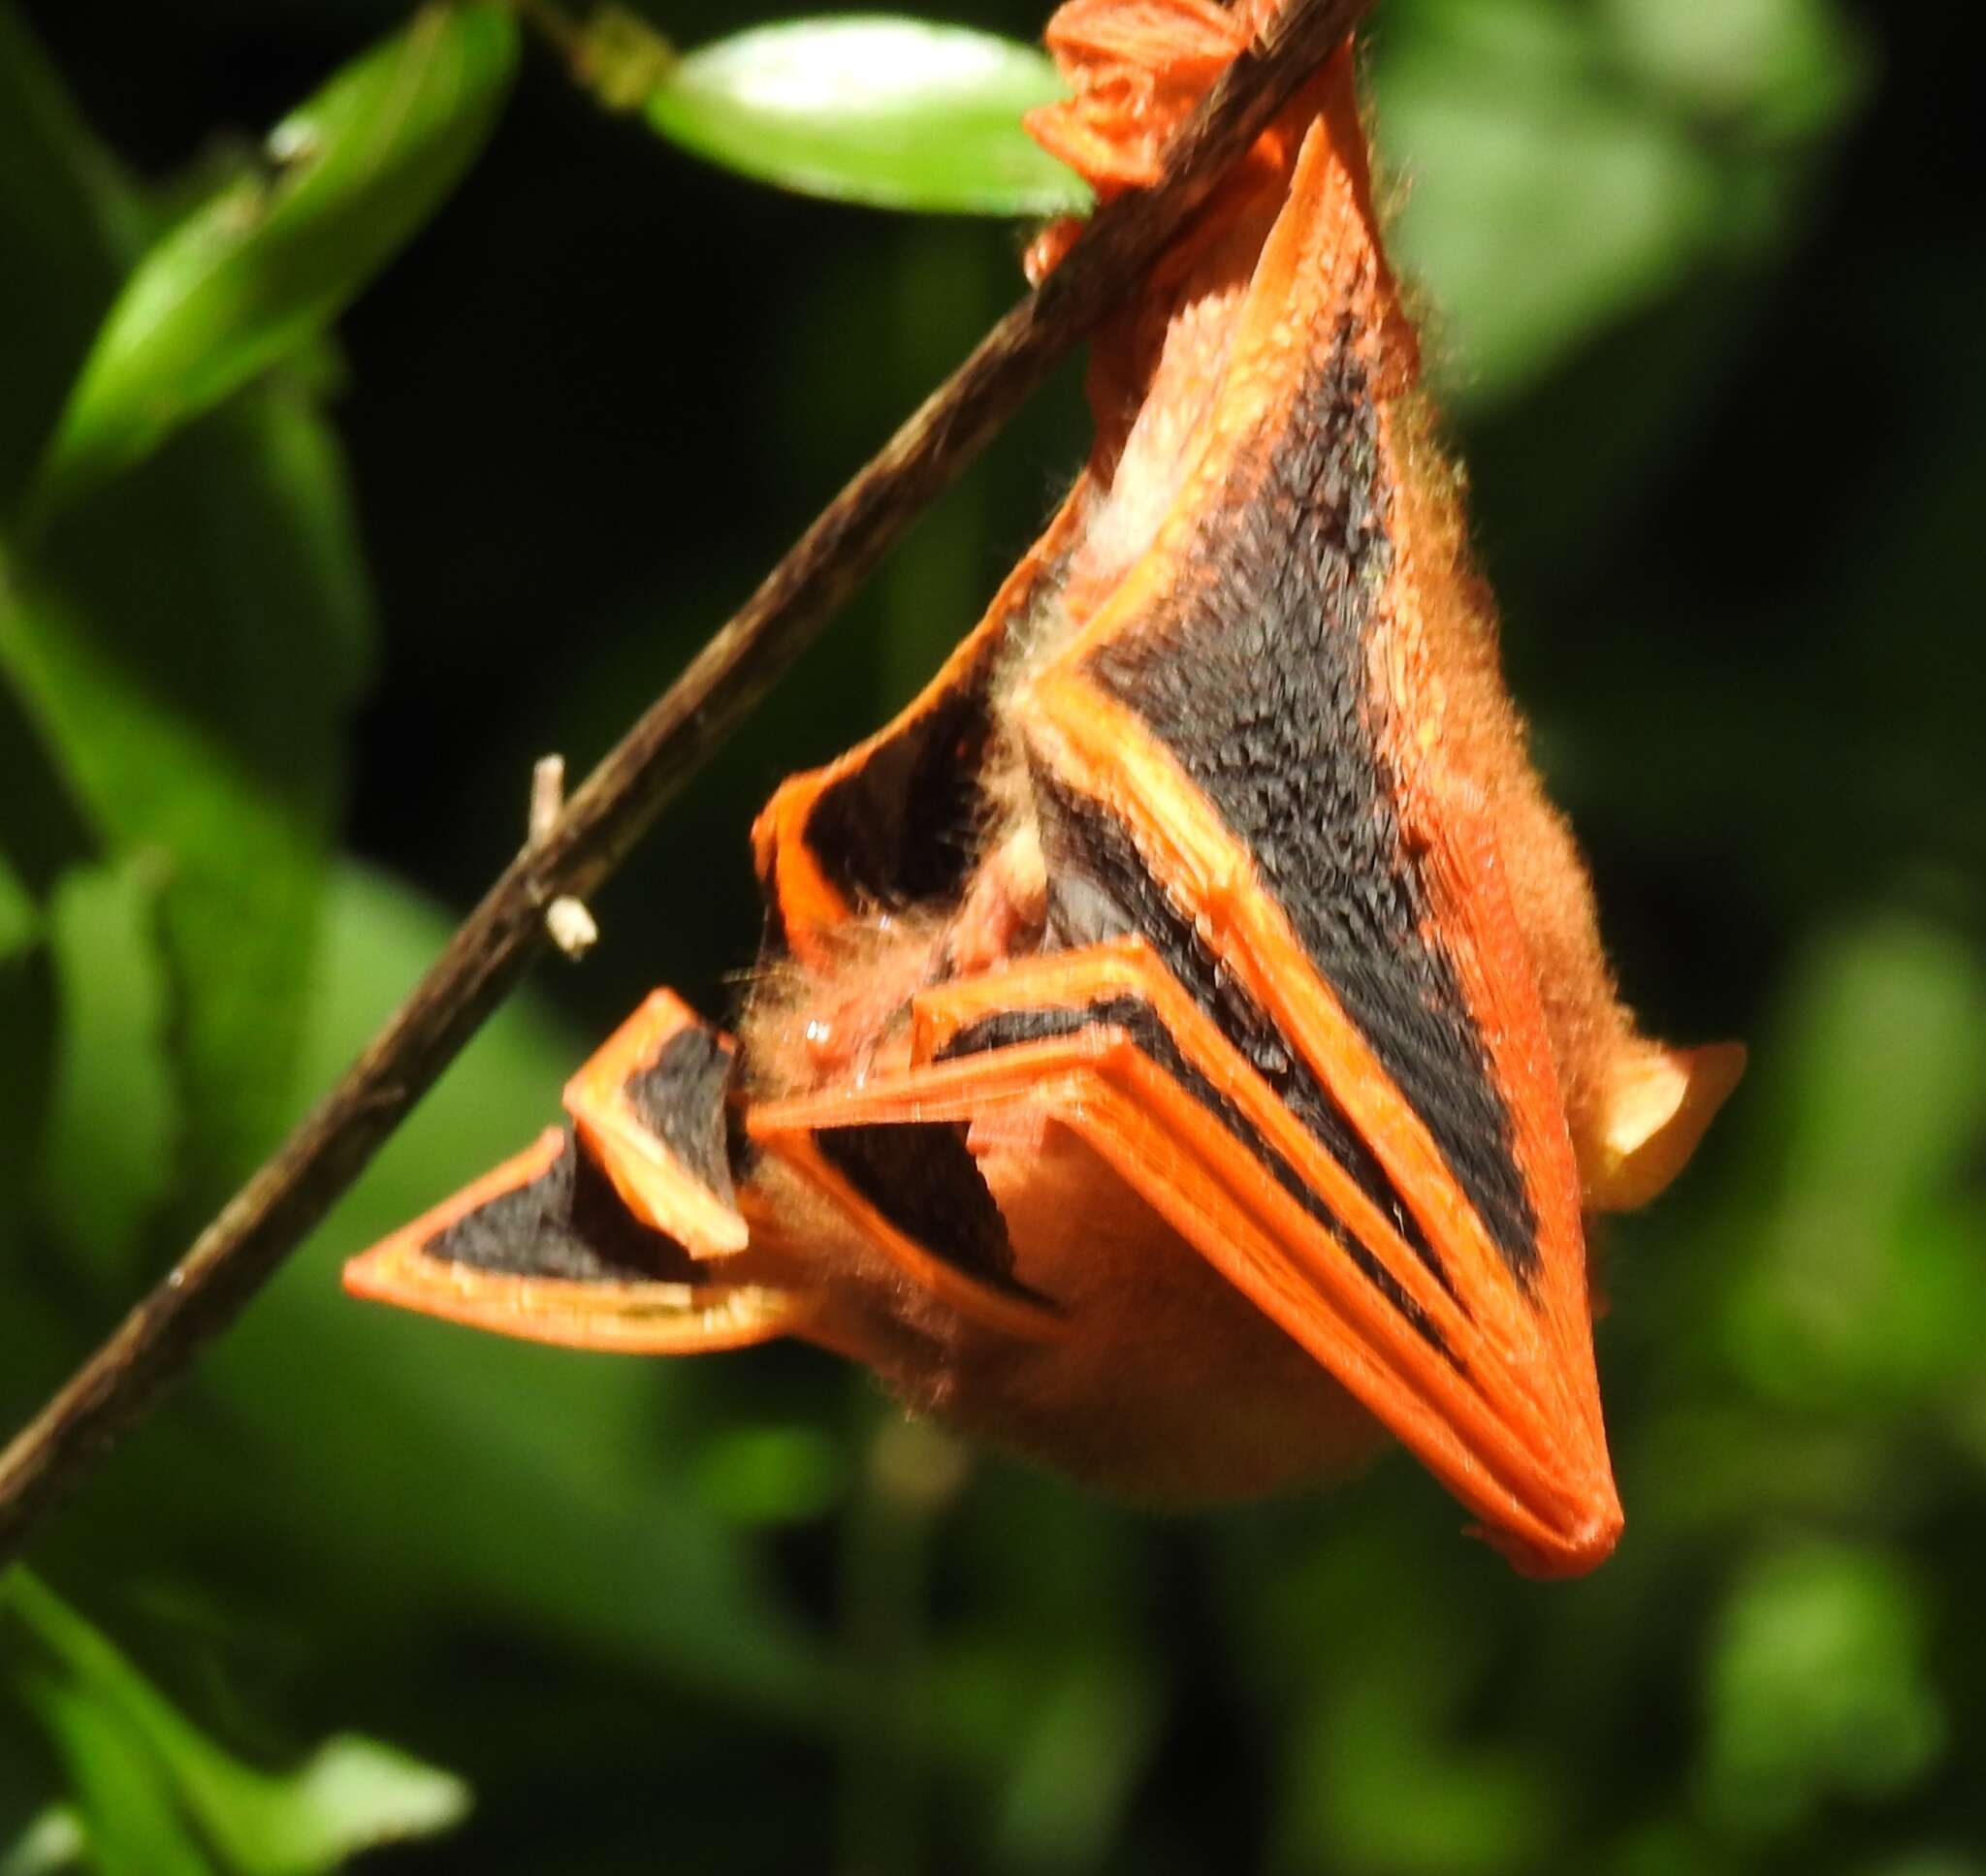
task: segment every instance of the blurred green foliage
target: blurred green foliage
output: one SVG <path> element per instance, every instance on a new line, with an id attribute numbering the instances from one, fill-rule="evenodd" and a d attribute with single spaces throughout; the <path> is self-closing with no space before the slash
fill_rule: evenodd
<path id="1" fill-rule="evenodd" d="M 117 1651 L 25 1571 L 16 1570 L 0 1598 L 0 1620 L 9 1621 L 18 1697 L 46 1727 L 70 1773 L 75 1804 L 43 1813 L 4 1866 L 9 1876 L 61 1866 L 78 1855 L 113 1876 L 309 1876 L 342 1867 L 356 1851 L 450 1828 L 464 1816 L 469 1798 L 460 1782 L 368 1740 L 347 1736 L 328 1740 L 295 1771 L 278 1777 L 242 1765 L 192 1728 Z"/>
<path id="2" fill-rule="evenodd" d="M 945 501 L 599 903 L 607 939 L 583 972 L 549 971 L 496 1019 L 302 1256 L 0 1588 L 0 1870 L 302 1871 L 473 1809 L 454 1830 L 365 1856 L 381 1870 L 1337 1871 L 1361 1876 L 1986 1873 L 1986 1647 L 1970 1618 L 1986 1514 L 1986 764 L 1974 535 L 1986 489 L 1986 373 L 1969 40 L 1957 10 L 1829 0 L 1383 0 L 1369 71 L 1402 259 L 1415 275 L 1542 757 L 1590 850 L 1626 987 L 1659 1032 L 1747 1036 L 1754 1073 L 1680 1189 L 1604 1234 L 1601 1354 L 1629 1533 L 1593 1579 L 1540 1588 L 1457 1537 L 1452 1505 L 1401 1461 L 1334 1494 L 1181 1520 L 1128 1513 L 906 1424 L 828 1358 L 782 1348 L 705 1364 L 622 1363 L 476 1338 L 347 1304 L 336 1262 L 530 1135 L 592 1035 L 657 980 L 720 1013 L 755 937 L 745 825 L 771 781 L 869 730 L 931 670 L 1031 533 L 1084 443 L 1073 371 Z M 754 35 L 715 0 L 645 9 L 691 55 L 603 112 L 494 5 L 0 0 L 0 1415 L 17 1423 L 371 1031 L 519 837 L 530 757 L 594 755 L 1015 291 L 1015 230 L 795 202 L 686 161 L 641 126 L 795 183 L 855 151 L 834 188 L 930 207 L 1054 206 L 959 191 L 1008 158 L 929 134 L 971 109 L 907 77 L 807 118 L 740 130 Z M 979 0 L 958 22 L 1024 41 L 1041 22 L 1015 0 Z M 1041 68 L 997 48 L 985 69 L 1008 112 Z M 654 99 L 711 71 L 700 130 Z M 240 140 L 303 121 L 318 131 L 244 160 Z M 820 23 L 760 44 L 823 56 Z"/>
<path id="3" fill-rule="evenodd" d="M 276 124 L 263 145 L 271 175 L 251 175 L 213 193 L 160 238 L 131 270 L 93 343 L 53 437 L 42 493 L 47 502 L 64 499 L 149 455 L 167 435 L 318 334 L 427 217 L 477 154 L 506 95 L 517 53 L 517 22 L 503 6 L 432 6 Z"/>

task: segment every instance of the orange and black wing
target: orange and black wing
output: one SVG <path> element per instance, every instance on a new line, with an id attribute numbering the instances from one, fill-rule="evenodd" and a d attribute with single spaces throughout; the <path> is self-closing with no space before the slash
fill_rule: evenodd
<path id="1" fill-rule="evenodd" d="M 1004 582 L 981 619 L 924 689 L 891 723 L 831 763 L 785 780 L 757 818 L 753 833 L 754 855 L 767 906 L 769 951 L 814 966 L 831 959 L 833 935 L 865 912 L 956 905 L 972 874 L 988 808 L 981 785 L 996 720 L 995 682 L 1010 630 L 1052 589 L 1082 528 L 1089 498 L 1088 478 L 1079 479 L 1044 532 Z"/>
<path id="2" fill-rule="evenodd" d="M 1373 243 L 1348 80 L 1335 110 L 1312 124 L 1236 328 L 1202 448 L 1150 548 L 1015 703 L 1042 825 L 1052 940 L 1074 949 L 1133 936 L 1148 946 L 1200 1020 L 1186 1065 L 1212 1085 L 1270 1091 L 1304 1137 L 1289 1160 L 1320 1197 L 1341 1256 L 1335 1271 L 1297 1255 L 1249 1291 L 1329 1366 L 1341 1361 L 1342 1306 L 1361 1284 L 1411 1327 L 1410 1365 L 1367 1400 L 1396 1425 L 1395 1382 L 1433 1402 L 1464 1446 L 1462 1460 L 1419 1449 L 1463 1498 L 1489 1508 L 1496 1495 L 1479 1480 L 1527 1478 L 1528 1555 L 1575 1566 L 1606 1553 L 1618 1523 L 1594 1379 L 1578 1180 L 1536 985 L 1503 883 L 1490 817 L 1396 714 L 1385 673 L 1415 651 L 1416 560 L 1385 413 L 1405 378 L 1397 313 Z M 1213 1107 L 1205 1124 L 1250 1143 Z M 1284 1184 L 1281 1165 L 1260 1155 L 1264 1179 Z"/>
<path id="3" fill-rule="evenodd" d="M 581 1070 L 565 1091 L 572 1129 L 548 1129 L 533 1145 L 345 1266 L 344 1285 L 352 1293 L 517 1337 L 583 1348 L 648 1353 L 683 1353 L 741 1347 L 804 1328 L 817 1299 L 779 1282 L 754 1280 L 731 1186 L 727 1133 L 731 1045 L 666 993 L 657 992 Z"/>

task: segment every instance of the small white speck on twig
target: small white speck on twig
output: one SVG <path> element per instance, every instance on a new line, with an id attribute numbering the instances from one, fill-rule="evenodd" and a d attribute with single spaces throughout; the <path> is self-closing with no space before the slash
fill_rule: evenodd
<path id="1" fill-rule="evenodd" d="M 540 843 L 549 834 L 563 808 L 564 765 L 562 755 L 555 753 L 540 757 L 533 766 L 528 822 L 527 850 Z M 599 938 L 598 926 L 588 907 L 574 895 L 559 895 L 546 907 L 544 915 L 547 931 L 557 948 L 574 962 L 584 957 Z"/>

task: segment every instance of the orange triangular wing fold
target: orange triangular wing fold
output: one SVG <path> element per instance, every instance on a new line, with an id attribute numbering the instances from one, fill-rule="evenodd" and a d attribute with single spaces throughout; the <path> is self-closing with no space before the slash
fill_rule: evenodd
<path id="1" fill-rule="evenodd" d="M 815 1311 L 812 1297 L 772 1285 L 710 1281 L 684 1248 L 646 1226 L 622 1205 L 611 1182 L 569 1132 L 551 1128 L 527 1149 L 345 1266 L 342 1280 L 349 1293 L 513 1337 L 578 1348 L 634 1353 L 689 1353 L 743 1347 L 801 1329 Z"/>

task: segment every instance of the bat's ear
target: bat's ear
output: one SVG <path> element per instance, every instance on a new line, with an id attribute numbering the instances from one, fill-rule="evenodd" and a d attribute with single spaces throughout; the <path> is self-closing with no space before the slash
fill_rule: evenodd
<path id="1" fill-rule="evenodd" d="M 1603 1096 L 1588 1125 L 1574 1133 L 1586 1207 L 1594 1211 L 1631 1210 L 1652 1199 L 1681 1172 L 1710 1123 L 1741 1079 L 1747 1059 L 1744 1045 L 1729 1042 L 1681 1050 L 1650 1042 L 1639 1042 L 1618 1052 L 1609 1065 Z"/>
<path id="2" fill-rule="evenodd" d="M 553 1128 L 529 1148 L 344 1267 L 347 1292 L 519 1338 L 583 1348 L 647 1353 L 681 1353 L 744 1346 L 796 1329 L 812 1311 L 813 1298 L 763 1285 L 710 1282 L 686 1249 L 629 1214 L 608 1178 L 572 1135 Z"/>

